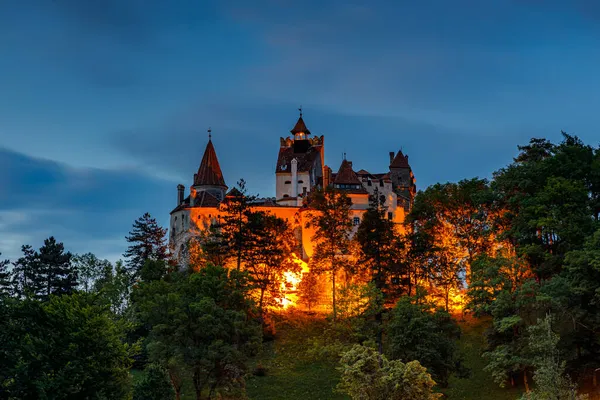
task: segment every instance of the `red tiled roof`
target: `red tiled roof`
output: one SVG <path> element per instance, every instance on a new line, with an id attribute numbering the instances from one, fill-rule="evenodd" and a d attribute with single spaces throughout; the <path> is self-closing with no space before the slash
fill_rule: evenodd
<path id="1" fill-rule="evenodd" d="M 360 170 L 355 174 L 360 175 L 372 175 L 369 172 L 363 169 Z"/>
<path id="2" fill-rule="evenodd" d="M 276 173 L 281 172 L 291 173 L 291 162 L 295 157 L 298 162 L 297 167 L 297 172 L 308 172 L 314 167 L 316 162 L 320 155 L 321 146 L 312 146 L 308 147 L 307 151 L 303 153 L 294 153 L 294 147 L 280 147 L 276 169 Z"/>
<path id="3" fill-rule="evenodd" d="M 197 193 L 194 204 L 195 207 L 218 207 L 220 203 L 220 201 L 214 196 L 210 193 L 206 191 L 199 191 L 201 192 L 197 192 Z"/>
<path id="4" fill-rule="evenodd" d="M 311 134 L 311 133 L 306 126 L 304 122 L 302 117 L 300 116 L 294 127 L 290 132 L 295 135 L 295 134 L 303 132 L 307 135 Z"/>
<path id="5" fill-rule="evenodd" d="M 198 172 L 194 178 L 194 186 L 204 185 L 215 186 L 219 186 L 227 188 L 223 176 L 212 141 L 209 138 Z"/>
<path id="6" fill-rule="evenodd" d="M 408 162 L 408 157 L 403 155 L 402 151 L 400 150 L 396 155 L 390 165 L 390 168 L 410 168 L 410 166 Z"/>
<path id="7" fill-rule="evenodd" d="M 335 184 L 346 184 L 361 185 L 362 188 L 362 183 L 359 179 L 357 175 L 352 168 L 352 163 L 344 159 L 337 173 L 333 182 Z"/>

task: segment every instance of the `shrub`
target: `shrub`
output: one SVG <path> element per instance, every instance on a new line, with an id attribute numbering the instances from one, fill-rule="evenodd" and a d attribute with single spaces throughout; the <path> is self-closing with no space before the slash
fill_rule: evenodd
<path id="1" fill-rule="evenodd" d="M 133 400 L 172 400 L 174 397 L 174 391 L 168 379 L 167 373 L 163 368 L 156 364 L 149 364 L 144 371 L 143 377 L 134 385 L 133 396 Z"/>

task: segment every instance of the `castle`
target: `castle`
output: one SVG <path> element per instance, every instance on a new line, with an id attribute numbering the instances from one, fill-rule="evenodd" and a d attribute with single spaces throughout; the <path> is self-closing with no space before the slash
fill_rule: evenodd
<path id="1" fill-rule="evenodd" d="M 352 162 L 344 158 L 335 174 L 325 163 L 325 136 L 311 137 L 311 132 L 306 126 L 301 112 L 299 118 L 291 131 L 292 136 L 281 138 L 275 174 L 277 195 L 273 198 L 261 199 L 252 205 L 258 210 L 269 212 L 288 221 L 296 231 L 301 251 L 297 256 L 305 261 L 311 257 L 313 250 L 312 239 L 313 231 L 305 226 L 305 213 L 307 209 L 304 201 L 311 191 L 320 187 L 331 187 L 347 193 L 352 202 L 350 218 L 356 230 L 369 204 L 369 196 L 377 190 L 379 194 L 386 196 L 387 218 L 397 223 L 404 222 L 405 214 L 410 210 L 416 191 L 415 179 L 406 154 L 389 152 L 389 170 L 382 173 L 371 173 L 363 169 L 355 171 Z M 219 205 L 230 195 L 221 170 L 209 130 L 209 139 L 198 170 L 194 177 L 188 196 L 185 196 L 185 187 L 179 183 L 177 187 L 177 206 L 171 211 L 169 243 L 179 261 L 186 260 L 187 245 L 190 238 L 217 221 L 219 217 Z"/>

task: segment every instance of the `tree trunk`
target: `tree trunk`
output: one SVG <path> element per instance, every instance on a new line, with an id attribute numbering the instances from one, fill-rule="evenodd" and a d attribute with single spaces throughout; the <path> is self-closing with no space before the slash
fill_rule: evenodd
<path id="1" fill-rule="evenodd" d="M 524 382 L 525 388 L 527 393 L 530 392 L 528 381 L 527 374 L 527 370 L 524 370 L 523 373 Z"/>
<path id="2" fill-rule="evenodd" d="M 199 372 L 195 369 L 193 376 L 193 382 L 196 396 L 196 400 L 202 400 L 202 386 L 200 382 L 200 377 Z"/>
<path id="3" fill-rule="evenodd" d="M 264 287 L 261 287 L 260 297 L 259 302 L 259 314 L 261 325 L 263 324 L 263 305 L 265 289 Z"/>
<path id="4" fill-rule="evenodd" d="M 181 398 L 181 385 L 180 383 L 173 372 L 169 371 L 169 376 L 171 383 L 172 386 L 175 392 L 175 396 L 176 400 L 180 400 Z"/>
<path id="5" fill-rule="evenodd" d="M 333 321 L 335 322 L 337 318 L 336 305 L 336 284 L 335 269 L 332 269 L 332 297 L 333 317 Z"/>

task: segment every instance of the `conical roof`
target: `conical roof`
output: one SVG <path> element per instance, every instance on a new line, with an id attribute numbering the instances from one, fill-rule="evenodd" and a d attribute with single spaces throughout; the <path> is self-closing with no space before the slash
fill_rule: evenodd
<path id="1" fill-rule="evenodd" d="M 390 165 L 390 168 L 410 168 L 410 166 L 408 162 L 408 157 L 404 155 L 403 154 L 401 150 L 396 154 L 396 155 Z"/>
<path id="2" fill-rule="evenodd" d="M 209 138 L 198 172 L 194 178 L 194 186 L 200 186 L 204 185 L 209 186 L 219 186 L 227 188 L 223 176 L 212 141 Z"/>
<path id="3" fill-rule="evenodd" d="M 306 135 L 312 134 L 311 133 L 306 126 L 303 120 L 302 116 L 300 116 L 294 127 L 290 132 L 293 134 L 303 133 Z"/>

